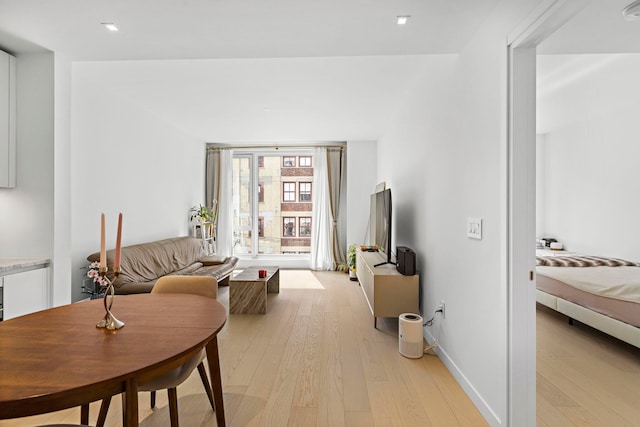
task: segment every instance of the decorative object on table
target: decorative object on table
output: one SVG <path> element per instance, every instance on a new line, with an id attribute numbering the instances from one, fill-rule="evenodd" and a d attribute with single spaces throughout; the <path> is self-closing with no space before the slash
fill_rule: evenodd
<path id="1" fill-rule="evenodd" d="M 103 302 L 106 313 L 103 319 L 95 325 L 98 328 L 104 328 L 110 330 L 116 330 L 122 328 L 125 324 L 114 316 L 111 311 L 115 294 L 115 290 L 112 281 L 106 276 L 107 270 L 107 263 L 105 237 L 105 216 L 103 212 L 101 215 L 101 245 L 100 250 L 99 273 L 101 281 L 106 281 L 107 285 L 104 294 Z M 114 262 L 113 273 L 114 271 L 114 280 L 116 280 L 120 272 L 121 233 L 122 227 L 122 214 L 120 213 L 118 219 L 118 224 Z"/>
<path id="2" fill-rule="evenodd" d="M 100 263 L 96 261 L 91 263 L 88 268 L 86 276 L 91 282 L 91 286 L 83 285 L 83 292 L 89 293 L 92 299 L 102 298 L 106 289 L 108 285 L 108 281 L 104 277 L 100 275 L 99 269 Z"/>

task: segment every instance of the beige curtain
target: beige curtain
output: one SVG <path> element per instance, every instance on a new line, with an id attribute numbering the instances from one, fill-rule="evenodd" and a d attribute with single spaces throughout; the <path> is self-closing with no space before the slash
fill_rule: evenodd
<path id="1" fill-rule="evenodd" d="M 212 208 L 216 219 L 218 218 L 219 211 L 220 189 L 220 177 L 221 171 L 220 154 L 219 150 L 207 148 L 206 165 L 205 199 L 206 206 Z"/>
<path id="2" fill-rule="evenodd" d="M 329 199 L 331 218 L 331 244 L 333 259 L 333 266 L 335 270 L 339 264 L 345 264 L 345 254 L 342 249 L 340 243 L 341 240 L 338 231 L 338 223 L 343 175 L 343 151 L 342 147 L 329 147 L 327 150 L 327 168 L 329 187 Z"/>
<path id="3" fill-rule="evenodd" d="M 232 217 L 232 192 L 231 188 L 232 176 L 232 167 L 233 151 L 230 149 L 220 149 L 211 147 L 207 149 L 206 164 L 205 200 L 206 206 L 211 207 L 215 215 L 214 228 L 214 234 L 216 245 L 216 253 L 220 255 L 231 256 L 233 249 L 232 240 L 233 240 Z"/>

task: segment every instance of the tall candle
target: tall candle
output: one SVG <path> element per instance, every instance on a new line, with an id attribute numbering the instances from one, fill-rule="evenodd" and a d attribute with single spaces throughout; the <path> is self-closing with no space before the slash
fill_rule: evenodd
<path id="1" fill-rule="evenodd" d="M 122 220 L 122 213 L 120 213 L 118 219 L 118 223 L 116 243 L 114 263 L 114 271 L 118 271 L 120 266 L 120 260 L 121 242 Z"/>
<path id="2" fill-rule="evenodd" d="M 105 215 L 103 212 L 101 215 L 101 235 L 100 258 L 100 262 L 99 267 L 100 271 L 106 271 L 107 267 L 106 253 L 105 232 Z"/>

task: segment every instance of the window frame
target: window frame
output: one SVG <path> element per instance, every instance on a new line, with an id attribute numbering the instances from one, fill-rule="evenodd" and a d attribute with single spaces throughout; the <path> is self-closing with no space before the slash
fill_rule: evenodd
<path id="1" fill-rule="evenodd" d="M 301 202 L 311 202 L 312 200 L 312 190 L 313 186 L 311 185 L 314 183 L 307 181 L 301 181 L 299 182 L 298 183 L 298 201 Z M 306 185 L 308 184 L 309 188 L 308 193 L 305 190 L 304 193 L 302 188 L 303 184 Z M 302 199 L 303 195 L 307 195 L 307 193 L 309 197 L 308 199 Z"/>
<path id="2" fill-rule="evenodd" d="M 311 237 L 312 233 L 312 217 L 306 216 L 300 216 L 302 217 L 298 217 L 298 236 L 301 237 Z M 303 234 L 302 230 L 303 224 L 303 220 L 308 220 L 308 235 L 307 233 Z"/>
<path id="3" fill-rule="evenodd" d="M 288 217 L 282 217 L 282 237 L 287 238 L 297 237 L 296 232 L 296 217 L 286 216 Z M 288 220 L 293 220 L 289 222 L 293 224 L 291 228 L 293 234 L 289 235 L 286 234 L 287 226 L 285 221 Z"/>
<path id="4" fill-rule="evenodd" d="M 283 181 L 282 184 L 282 201 L 285 203 L 289 203 L 296 202 L 297 190 L 296 182 L 294 181 Z M 289 184 L 293 184 L 293 190 L 286 190 L 286 186 Z M 289 194 L 293 193 L 293 199 L 289 200 L 288 198 L 287 200 L 287 195 L 291 195 Z"/>
<path id="5" fill-rule="evenodd" d="M 299 167 L 305 167 L 309 168 L 313 167 L 312 160 L 312 156 L 299 156 L 298 159 L 298 163 Z M 308 164 L 304 164 L 303 166 L 303 161 L 302 159 L 308 160 Z"/>

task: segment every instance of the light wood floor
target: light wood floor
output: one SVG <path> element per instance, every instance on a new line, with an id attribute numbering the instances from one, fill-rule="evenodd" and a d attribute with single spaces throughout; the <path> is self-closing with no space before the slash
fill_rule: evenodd
<path id="1" fill-rule="evenodd" d="M 231 315 L 219 338 L 227 425 L 233 426 L 459 426 L 481 426 L 487 424 L 438 358 L 429 355 L 417 360 L 407 359 L 398 354 L 397 319 L 380 319 L 376 330 L 360 288 L 343 273 L 281 271 L 281 294 L 269 294 L 268 315 Z M 537 416 L 539 426 L 640 426 L 640 351 L 583 325 L 569 326 L 565 317 L 543 307 L 538 309 L 538 391 Z M 196 373 L 178 389 L 181 426 L 216 426 L 214 413 L 210 410 L 199 379 Z M 140 409 L 141 427 L 169 426 L 166 393 L 159 392 L 156 410 L 149 410 L 148 393 L 140 393 Z M 78 423 L 79 409 L 70 410 L 21 419 L 0 421 L 0 427 L 23 427 L 51 423 Z M 121 413 L 120 399 L 114 398 L 106 426 L 120 426 Z M 219 300 L 228 305 L 228 288 L 221 288 Z M 97 414 L 98 406 L 94 403 L 91 410 L 92 422 Z"/>
<path id="2" fill-rule="evenodd" d="M 538 426 L 640 426 L 640 349 L 625 343 L 577 322 L 572 326 L 568 324 L 567 317 L 538 304 L 537 315 L 537 417 Z"/>
<path id="3" fill-rule="evenodd" d="M 227 424 L 231 426 L 385 426 L 481 426 L 486 424 L 480 414 L 438 358 L 429 355 L 417 360 L 404 358 L 398 353 L 397 319 L 379 319 L 376 329 L 360 288 L 345 273 L 281 271 L 281 293 L 268 295 L 268 315 L 231 315 L 219 338 L 219 343 Z M 216 426 L 215 417 L 209 406 L 197 373 L 177 389 L 181 426 Z M 140 393 L 140 408 L 141 426 L 150 427 L 170 425 L 165 392 L 159 392 L 155 411 L 148 409 L 148 393 Z M 30 426 L 58 422 L 79 422 L 79 409 L 72 409 L 55 413 L 22 419 L 0 421 L 0 427 Z M 114 397 L 106 426 L 121 426 L 120 399 Z M 221 288 L 219 301 L 228 305 L 228 288 Z M 91 422 L 97 417 L 98 408 L 94 403 L 91 409 Z"/>

